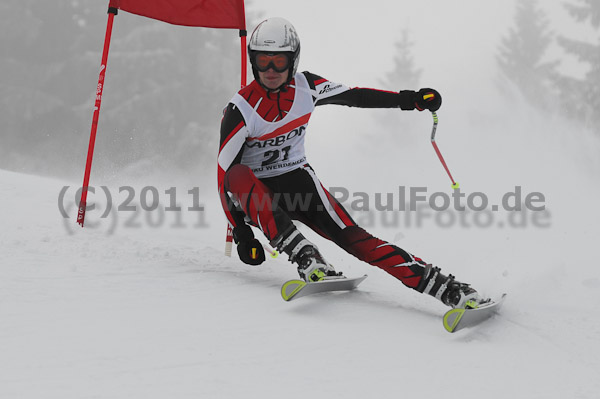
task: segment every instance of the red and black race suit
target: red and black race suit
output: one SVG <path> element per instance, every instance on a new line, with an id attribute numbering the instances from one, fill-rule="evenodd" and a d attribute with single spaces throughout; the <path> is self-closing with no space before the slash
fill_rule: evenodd
<path id="1" fill-rule="evenodd" d="M 218 184 L 223 207 L 229 221 L 240 236 L 246 236 L 247 223 L 260 228 L 269 240 L 273 241 L 292 226 L 292 220 L 300 221 L 327 239 L 331 240 L 352 255 L 391 274 L 411 288 L 418 286 L 424 271 L 425 262 L 400 248 L 373 236 L 357 225 L 339 202 L 325 189 L 308 163 L 304 154 L 304 140 L 310 115 L 316 106 L 334 104 L 365 108 L 399 108 L 410 111 L 415 108 L 413 91 L 392 92 L 362 88 L 349 88 L 307 72 L 300 73 L 283 89 L 275 93 L 265 91 L 256 81 L 238 92 L 226 108 L 221 126 L 221 139 L 218 162 Z"/>

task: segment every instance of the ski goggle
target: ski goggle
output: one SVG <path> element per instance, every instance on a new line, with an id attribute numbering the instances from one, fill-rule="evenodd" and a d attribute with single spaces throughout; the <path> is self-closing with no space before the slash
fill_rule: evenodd
<path id="1" fill-rule="evenodd" d="M 287 54 L 283 53 L 256 53 L 254 56 L 254 64 L 258 71 L 264 72 L 271 68 L 280 73 L 285 72 L 289 68 L 290 60 Z"/>

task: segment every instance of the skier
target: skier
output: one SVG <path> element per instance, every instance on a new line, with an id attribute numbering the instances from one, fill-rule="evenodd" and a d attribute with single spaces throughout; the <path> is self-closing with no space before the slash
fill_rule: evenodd
<path id="1" fill-rule="evenodd" d="M 308 283 L 341 276 L 323 257 L 316 246 L 302 235 L 291 220 L 297 220 L 359 259 L 384 270 L 412 289 L 433 296 L 447 305 L 455 308 L 474 307 L 487 301 L 467 284 L 459 282 L 451 275 L 443 275 L 438 268 L 396 246 L 375 237 L 357 225 L 337 200 L 323 187 L 305 157 L 304 141 L 310 116 L 317 105 L 334 104 L 365 108 L 399 108 L 403 110 L 436 111 L 441 107 L 441 95 L 435 90 L 427 88 L 418 91 L 404 90 L 397 92 L 360 88 L 350 88 L 308 72 L 297 73 L 300 51 L 300 40 L 292 24 L 283 18 L 269 18 L 258 25 L 252 33 L 248 47 L 250 60 L 255 80 L 236 94 L 225 109 L 221 125 L 218 161 L 218 185 L 223 208 L 231 225 L 239 256 L 244 263 L 256 266 L 265 260 L 264 250 L 249 225 L 258 227 L 277 251 L 288 254 L 290 261 L 296 264 L 299 275 Z"/>

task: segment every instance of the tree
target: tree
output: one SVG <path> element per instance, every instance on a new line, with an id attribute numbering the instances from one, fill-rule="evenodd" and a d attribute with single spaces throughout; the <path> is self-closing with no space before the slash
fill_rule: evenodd
<path id="1" fill-rule="evenodd" d="M 558 77 L 556 81 L 560 90 L 562 106 L 568 111 L 571 116 L 581 120 L 589 127 L 593 127 L 596 131 L 600 133 L 598 125 L 600 121 L 597 111 L 600 107 L 600 40 L 596 40 L 596 43 L 582 40 L 578 40 L 560 36 L 558 40 L 560 45 L 569 53 L 573 55 L 581 62 L 588 65 L 588 69 L 583 78 L 578 78 L 562 75 Z M 600 28 L 600 2 L 596 0 L 577 0 L 577 4 L 566 4 L 565 6 L 569 12 L 578 22 L 591 24 L 594 29 Z"/>
<path id="2" fill-rule="evenodd" d="M 557 62 L 544 61 L 546 52 L 553 39 L 553 34 L 549 29 L 549 23 L 544 12 L 537 7 L 537 0 L 523 0 L 518 3 L 515 18 L 515 26 L 510 30 L 508 35 L 502 39 L 497 57 L 497 61 L 502 75 L 514 84 L 527 100 L 536 105 L 547 106 L 553 96 L 552 89 L 552 80 L 556 73 Z"/>
<path id="3" fill-rule="evenodd" d="M 405 29 L 401 32 L 401 37 L 394 44 L 395 49 L 392 70 L 385 74 L 385 79 L 381 80 L 382 87 L 394 91 L 407 89 L 414 90 L 418 90 L 422 70 L 417 68 L 413 55 L 413 48 L 415 43 L 411 40 L 409 31 Z M 389 129 L 394 132 L 393 137 L 401 137 L 395 132 L 400 129 L 407 130 L 411 130 L 411 119 L 404 113 L 390 113 L 389 111 L 381 110 L 375 112 L 378 121 L 384 128 Z M 404 136 L 403 140 L 404 146 L 411 142 L 410 136 Z"/>
<path id="4" fill-rule="evenodd" d="M 422 70 L 416 68 L 412 52 L 414 43 L 410 38 L 410 32 L 406 29 L 402 31 L 402 36 L 395 44 L 394 68 L 385 75 L 386 79 L 382 83 L 385 87 L 397 89 L 406 88 L 417 88 L 418 86 Z"/>

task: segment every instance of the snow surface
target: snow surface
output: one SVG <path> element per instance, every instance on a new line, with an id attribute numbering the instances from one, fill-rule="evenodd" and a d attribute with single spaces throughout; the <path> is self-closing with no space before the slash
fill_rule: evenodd
<path id="1" fill-rule="evenodd" d="M 600 270 L 595 253 L 598 243 L 597 141 L 553 122 L 540 128 L 540 119 L 519 119 L 520 132 L 507 120 L 488 128 L 483 139 L 478 121 L 471 127 L 449 115 L 440 121 L 439 143 L 462 186 L 494 195 L 521 184 L 526 191 L 544 191 L 552 224 L 548 227 L 439 228 L 434 225 L 387 228 L 375 225 L 369 229 L 467 281 L 488 295 L 509 294 L 500 316 L 479 328 L 448 335 L 440 320 L 447 308 L 436 301 L 406 288 L 385 273 L 360 262 L 330 244 L 312 236 L 331 263 L 348 275 L 370 275 L 356 292 L 314 296 L 286 304 L 279 296 L 280 285 L 297 274 L 283 256 L 253 268 L 223 256 L 224 220 L 211 183 L 199 195 L 207 215 L 197 228 L 198 213 L 183 211 L 176 229 L 172 213 L 153 228 L 142 212 L 133 219 L 125 212 L 112 212 L 103 222 L 99 215 L 107 203 L 101 194 L 91 195 L 100 208 L 88 213 L 88 227 L 81 229 L 75 224 L 74 188 L 79 184 L 0 170 L 0 398 L 308 398 L 418 397 L 423 398 L 600 398 L 600 320 Z M 372 170 L 399 170 L 397 180 L 363 171 L 364 164 L 345 164 L 345 171 L 315 165 L 324 184 L 346 185 L 353 190 L 393 190 L 399 183 L 428 185 L 430 192 L 449 190 L 449 185 L 425 135 L 403 159 L 394 158 L 391 149 L 359 149 Z M 164 206 L 170 204 L 164 192 L 172 185 L 151 174 L 144 178 L 126 174 L 121 181 L 110 180 L 97 171 L 91 182 L 107 186 L 119 204 L 127 195 L 118 191 L 125 183 L 135 181 L 137 207 L 142 186 L 156 185 Z M 313 165 L 324 164 L 317 136 L 307 143 Z M 178 185 L 178 201 L 189 204 L 188 185 Z M 347 124 L 360 131 L 363 115 Z M 427 130 L 429 120 L 421 114 L 419 130 Z M 70 186 L 62 202 L 58 199 L 63 186 Z M 66 208 L 69 220 L 60 215 L 59 203 Z M 468 141 L 468 151 L 458 145 Z"/>

